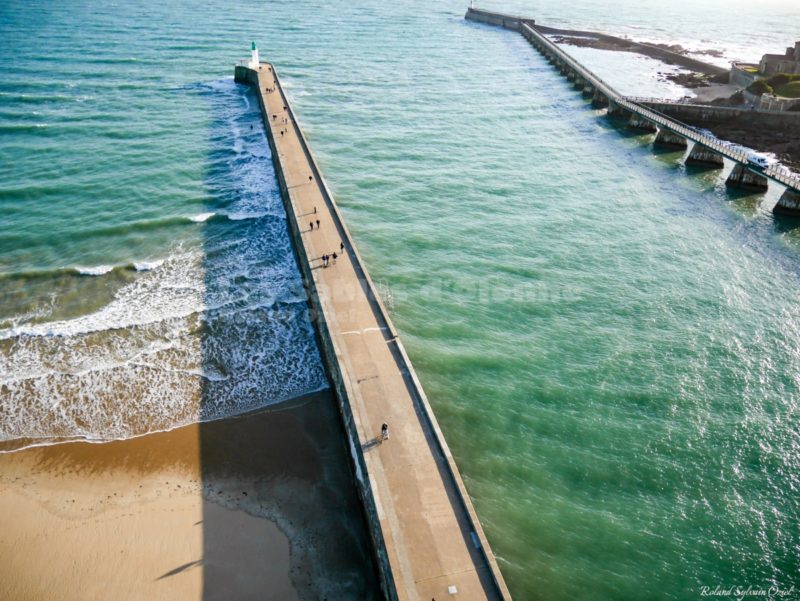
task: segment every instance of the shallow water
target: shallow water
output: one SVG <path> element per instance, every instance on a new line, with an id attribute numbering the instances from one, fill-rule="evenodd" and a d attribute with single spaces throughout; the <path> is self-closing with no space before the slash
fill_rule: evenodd
<path id="1" fill-rule="evenodd" d="M 116 392 L 147 368 L 165 394 L 127 388 L 129 430 L 143 414 L 174 423 L 204 416 L 193 397 L 199 379 L 220 385 L 213 416 L 227 414 L 325 385 L 313 337 L 293 287 L 297 282 L 264 142 L 251 99 L 229 81 L 232 66 L 254 38 L 285 79 L 300 119 L 374 278 L 378 281 L 456 458 L 515 599 L 697 599 L 703 586 L 800 586 L 798 379 L 800 330 L 795 308 L 800 289 L 800 230 L 769 212 L 778 195 L 730 195 L 719 172 L 690 172 L 675 153 L 653 153 L 647 136 L 632 135 L 595 112 L 518 34 L 464 21 L 462 3 L 365 2 L 343 7 L 286 1 L 200 10 L 188 3 L 89 9 L 67 5 L 4 4 L 0 48 L 0 199 L 5 217 L 0 239 L 3 312 L 3 435 L 44 435 L 52 422 L 83 435 L 117 431 L 118 411 L 101 411 L 109 372 Z M 514 1 L 488 7 L 528 14 L 548 24 L 589 28 L 696 48 L 720 47 L 726 58 L 754 58 L 792 43 L 800 17 L 795 3 L 683 2 L 655 6 L 616 0 L 610 5 L 571 0 L 559 5 Z M 681 96 L 685 91 L 658 82 L 654 61 L 590 50 L 580 57 L 625 93 Z M 55 391 L 78 401 L 80 420 L 52 403 Z M 37 385 L 12 396 L 20 372 Z M 221 341 L 217 371 L 209 368 L 217 339 Z M 103 276 L 79 275 L 102 266 L 116 266 Z M 129 266 L 147 261 L 159 265 L 143 272 Z"/>

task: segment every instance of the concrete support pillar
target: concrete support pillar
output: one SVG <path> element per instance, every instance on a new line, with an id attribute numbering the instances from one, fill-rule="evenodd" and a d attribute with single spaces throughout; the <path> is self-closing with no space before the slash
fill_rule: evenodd
<path id="1" fill-rule="evenodd" d="M 609 105 L 609 100 L 599 89 L 595 89 L 593 94 L 592 101 L 592 105 L 599 108 L 600 107 Z"/>
<path id="2" fill-rule="evenodd" d="M 657 128 L 655 124 L 648 120 L 635 113 L 632 113 L 629 120 L 628 125 L 629 128 L 650 132 L 656 132 Z"/>
<path id="3" fill-rule="evenodd" d="M 723 156 L 708 148 L 698 143 L 695 143 L 689 155 L 685 161 L 687 165 L 692 165 L 710 168 L 723 168 L 724 165 Z"/>
<path id="4" fill-rule="evenodd" d="M 768 181 L 766 177 L 750 170 L 740 163 L 736 163 L 733 168 L 726 181 L 726 186 L 742 188 L 743 189 L 761 192 L 768 190 Z"/>
<path id="5" fill-rule="evenodd" d="M 665 148 L 688 149 L 688 140 L 682 136 L 671 131 L 665 128 L 660 128 L 654 141 L 654 145 Z"/>
<path id="6" fill-rule="evenodd" d="M 782 195 L 773 209 L 773 213 L 776 214 L 800 217 L 800 190 L 796 190 L 791 188 L 787 188 Z"/>
<path id="7" fill-rule="evenodd" d="M 594 96 L 595 92 L 595 88 L 587 81 L 585 81 L 582 89 L 582 93 L 587 96 Z"/>

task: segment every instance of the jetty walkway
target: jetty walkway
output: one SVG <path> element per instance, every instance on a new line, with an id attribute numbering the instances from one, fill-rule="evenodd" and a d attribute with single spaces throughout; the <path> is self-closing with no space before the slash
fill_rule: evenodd
<path id="1" fill-rule="evenodd" d="M 256 87 L 286 210 L 290 234 L 307 289 L 322 354 L 336 394 L 350 448 L 357 485 L 365 512 L 385 599 L 420 601 L 455 599 L 476 600 L 509 600 L 510 596 L 450 452 L 407 355 L 368 274 L 296 119 L 273 66 L 267 63 L 236 65 L 235 80 Z M 382 423 L 389 425 L 389 440 L 380 441 Z M 325 268 L 321 256 L 338 254 Z"/>
<path id="2" fill-rule="evenodd" d="M 711 168 L 724 168 L 724 157 L 735 163 L 726 181 L 727 185 L 760 191 L 768 189 L 768 180 L 786 187 L 773 212 L 800 216 L 800 178 L 789 174 L 774 166 L 764 169 L 754 166 L 740 148 L 708 135 L 657 110 L 640 99 L 624 96 L 553 42 L 537 29 L 535 20 L 523 17 L 488 11 L 470 7 L 465 15 L 466 19 L 498 26 L 517 31 L 584 94 L 591 96 L 593 105 L 599 107 L 608 106 L 608 115 L 626 119 L 631 127 L 656 133 L 653 145 L 687 149 L 691 140 L 693 145 L 686 158 L 686 163 Z"/>

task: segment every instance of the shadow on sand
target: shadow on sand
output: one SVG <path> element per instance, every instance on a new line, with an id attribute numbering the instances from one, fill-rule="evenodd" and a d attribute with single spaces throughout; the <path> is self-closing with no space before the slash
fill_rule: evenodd
<path id="1" fill-rule="evenodd" d="M 363 514 L 350 469 L 342 424 L 331 389 L 308 393 L 327 384 L 309 316 L 301 279 L 292 251 L 256 96 L 249 88 L 231 83 L 204 92 L 212 108 L 207 175 L 208 211 L 217 214 L 203 224 L 206 312 L 199 328 L 203 362 L 201 413 L 205 418 L 256 408 L 238 417 L 203 423 L 198 427 L 203 501 L 203 557 L 176 568 L 162 577 L 171 577 L 189 569 L 203 569 L 203 600 L 210 601 L 236 599 L 378 599 L 378 585 Z"/>

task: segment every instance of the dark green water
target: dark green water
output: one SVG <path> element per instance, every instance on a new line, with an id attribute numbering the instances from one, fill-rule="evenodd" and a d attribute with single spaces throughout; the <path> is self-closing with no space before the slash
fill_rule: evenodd
<path id="1" fill-rule="evenodd" d="M 277 2 L 201 9 L 189 4 L 127 4 L 101 9 L 77 4 L 5 5 L 0 9 L 0 201 L 4 213 L 0 250 L 3 297 L 3 432 L 9 437 L 46 433 L 55 424 L 70 434 L 126 434 L 103 421 L 92 422 L 92 395 L 107 379 L 97 362 L 112 349 L 121 382 L 148 352 L 160 361 L 165 347 L 188 377 L 158 379 L 162 394 L 144 398 L 129 420 L 156 407 L 161 426 L 197 418 L 192 400 L 198 376 L 195 312 L 215 302 L 226 309 L 218 324 L 250 324 L 278 301 L 292 307 L 297 276 L 291 261 L 264 147 L 245 97 L 228 79 L 253 38 L 286 79 L 300 118 L 374 277 L 381 285 L 516 599 L 699 599 L 704 587 L 790 588 L 800 584 L 800 390 L 800 229 L 770 215 L 776 196 L 730 196 L 719 173 L 686 172 L 678 154 L 654 154 L 647 138 L 621 130 L 589 107 L 520 36 L 465 22 L 461 3 L 362 3 L 346 7 Z M 615 0 L 612 7 L 576 2 L 556 6 L 519 2 L 499 7 L 581 27 L 591 24 L 657 41 L 680 40 L 721 47 L 727 55 L 780 49 L 793 39 L 800 17 L 793 3 L 773 2 L 767 12 L 736 1 L 736 11 L 684 3 L 656 8 Z M 260 386 L 263 397 L 221 386 L 220 415 L 317 387 L 322 377 L 310 332 L 293 309 L 267 331 L 246 329 L 242 358 L 223 356 L 214 381 L 242 373 Z M 619 73 L 615 86 L 637 93 L 660 93 L 651 62 L 598 54 L 592 59 Z M 54 420 L 47 407 L 64 371 L 74 371 L 67 397 L 84 403 L 80 421 Z M 15 387 L 21 372 L 47 390 Z M 118 266 L 103 276 L 77 275 L 103 266 Z M 247 356 L 269 357 L 253 371 Z"/>

